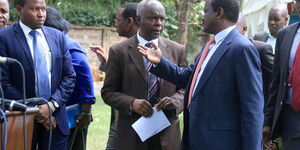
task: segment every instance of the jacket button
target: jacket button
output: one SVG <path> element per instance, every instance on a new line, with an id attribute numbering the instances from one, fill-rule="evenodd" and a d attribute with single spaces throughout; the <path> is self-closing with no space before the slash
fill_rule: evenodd
<path id="1" fill-rule="evenodd" d="M 286 86 L 286 82 L 284 82 L 283 85 Z"/>

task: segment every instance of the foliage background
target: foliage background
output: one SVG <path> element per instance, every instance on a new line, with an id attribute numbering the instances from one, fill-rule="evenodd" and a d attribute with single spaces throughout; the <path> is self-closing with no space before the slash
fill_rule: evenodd
<path id="1" fill-rule="evenodd" d="M 114 23 L 115 13 L 121 5 L 128 1 L 124 0 L 47 0 L 47 4 L 58 9 L 62 13 L 66 20 L 73 24 L 87 26 L 106 26 L 113 27 Z M 186 44 L 188 57 L 189 62 L 192 62 L 194 58 L 194 54 L 199 51 L 200 42 L 199 34 L 202 30 L 202 21 L 203 15 L 204 1 L 195 4 L 192 6 L 192 10 L 188 20 L 188 35 L 187 39 L 188 43 Z M 179 23 L 177 17 L 175 5 L 175 0 L 159 0 L 162 2 L 166 9 L 165 24 L 165 28 L 163 32 L 162 36 L 170 39 L 176 41 L 178 27 Z M 11 5 L 10 14 L 10 21 L 13 22 L 17 21 L 19 18 L 17 13 L 13 6 L 15 6 L 14 1 L 10 1 L 10 7 Z M 130 0 L 130 2 L 138 2 L 141 0 Z"/>

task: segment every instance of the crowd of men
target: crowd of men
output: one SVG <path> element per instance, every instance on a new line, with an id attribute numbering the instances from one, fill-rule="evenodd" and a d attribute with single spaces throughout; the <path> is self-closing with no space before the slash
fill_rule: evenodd
<path id="1" fill-rule="evenodd" d="M 174 150 L 178 149 L 187 150 L 262 150 L 277 150 L 279 144 L 283 144 L 284 150 L 300 150 L 300 35 L 300 22 L 287 26 L 288 14 L 286 6 L 276 5 L 270 9 L 268 25 L 270 31 L 256 34 L 254 39 L 246 38 L 247 27 L 245 19 L 236 0 L 207 0 L 204 7 L 203 28 L 204 32 L 211 34 L 212 38 L 206 43 L 195 59 L 193 64 L 187 66 L 185 46 L 160 36 L 164 28 L 165 10 L 164 6 L 157 0 L 143 0 L 138 3 L 125 3 L 116 13 L 115 25 L 120 36 L 128 38 L 110 48 L 108 57 L 103 48 L 94 45 L 88 48 L 96 53 L 101 64 L 99 69 L 106 72 L 106 77 L 101 93 L 104 102 L 112 107 L 112 115 L 108 141 L 106 150 L 133 150 Z M 24 67 L 26 78 L 26 98 L 41 97 L 48 100 L 48 104 L 42 104 L 38 106 L 39 110 L 35 120 L 32 149 L 47 149 L 50 140 L 51 150 L 82 149 L 86 148 L 87 127 L 92 120 L 91 113 L 91 105 L 95 103 L 92 78 L 86 56 L 86 52 L 82 46 L 67 35 L 70 25 L 55 8 L 46 7 L 45 0 L 16 0 L 16 8 L 20 16 L 20 21 L 14 24 L 6 26 L 9 16 L 9 8 L 7 0 L 0 0 L 0 56 L 14 58 L 21 62 Z M 142 116 L 147 118 L 152 116 L 154 109 L 162 110 L 170 122 L 170 126 L 143 142 L 131 126 L 136 121 Z M 4 97 L 8 99 L 22 99 L 23 93 L 19 69 L 13 64 L 3 64 L 1 83 L 4 93 Z M 79 103 L 83 113 L 77 117 L 77 127 L 69 129 L 67 122 L 66 107 Z M 184 115 L 184 127 L 182 137 L 180 133 L 178 116 L 182 111 Z M 295 0 L 296 12 L 300 17 L 300 0 Z M 51 124 L 53 135 L 49 140 L 49 130 Z"/>

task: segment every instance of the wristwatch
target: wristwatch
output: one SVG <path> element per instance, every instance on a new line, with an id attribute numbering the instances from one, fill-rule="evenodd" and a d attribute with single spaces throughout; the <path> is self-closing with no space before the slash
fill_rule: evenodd
<path id="1" fill-rule="evenodd" d="M 58 110 L 59 109 L 59 105 L 57 101 L 53 99 L 50 99 L 49 103 L 50 102 L 51 102 L 55 110 L 54 111 Z"/>

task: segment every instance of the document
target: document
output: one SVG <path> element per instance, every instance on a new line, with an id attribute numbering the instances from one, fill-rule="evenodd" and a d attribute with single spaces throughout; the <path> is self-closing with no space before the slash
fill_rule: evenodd
<path id="1" fill-rule="evenodd" d="M 151 117 L 147 118 L 142 116 L 142 117 L 138 119 L 135 123 L 132 124 L 132 126 L 136 132 L 139 136 L 142 142 L 143 142 L 154 135 L 158 133 L 169 126 L 170 126 L 170 122 L 169 121 L 161 109 L 159 112 L 155 107 L 152 108 L 154 111 Z"/>

